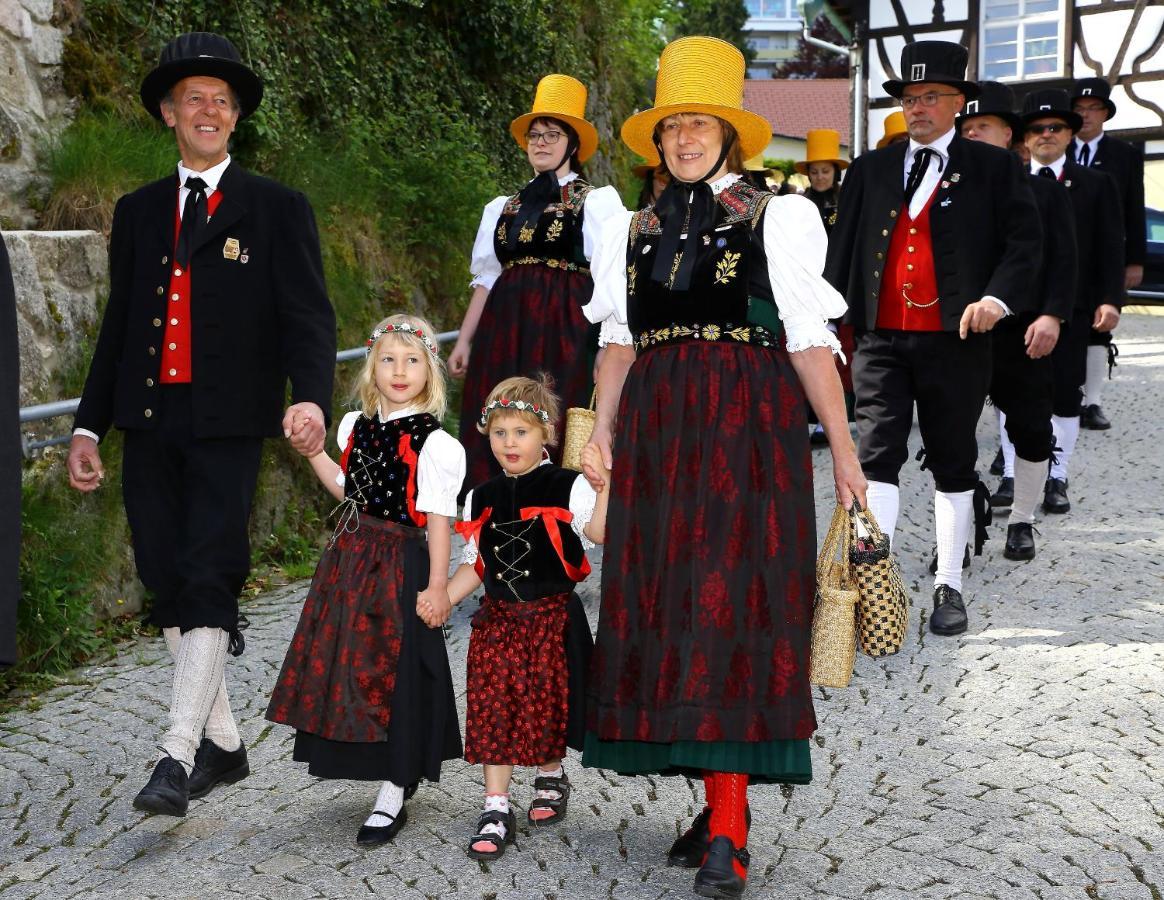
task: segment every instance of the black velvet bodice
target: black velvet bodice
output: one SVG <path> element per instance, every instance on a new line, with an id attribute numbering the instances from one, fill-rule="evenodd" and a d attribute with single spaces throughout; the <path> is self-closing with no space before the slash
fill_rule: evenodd
<path id="1" fill-rule="evenodd" d="M 425 413 L 400 417 L 387 422 L 361 415 L 355 420 L 347 461 L 344 498 L 354 501 L 360 512 L 403 525 L 423 527 L 427 518 L 414 510 L 417 491 L 417 460 L 427 438 L 441 427 L 439 421 L 432 415 Z"/>
<path id="2" fill-rule="evenodd" d="M 498 260 L 504 265 L 519 260 L 550 260 L 567 263 L 584 269 L 588 268 L 583 242 L 583 216 L 585 198 L 593 187 L 579 177 L 560 187 L 561 197 L 560 202 L 549 205 L 534 222 L 514 234 L 514 220 L 521 207 L 519 195 L 508 198 L 494 232 L 494 249 Z"/>

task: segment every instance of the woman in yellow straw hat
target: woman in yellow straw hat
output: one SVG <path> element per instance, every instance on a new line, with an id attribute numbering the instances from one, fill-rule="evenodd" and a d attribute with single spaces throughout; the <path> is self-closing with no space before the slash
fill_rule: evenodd
<path id="1" fill-rule="evenodd" d="M 710 37 L 688 37 L 667 45 L 660 60 L 654 107 L 626 120 L 621 137 L 639 155 L 659 152 L 673 179 L 657 203 L 606 234 L 594 257 L 595 291 L 586 315 L 602 325 L 597 421 L 589 444 L 613 470 L 602 572 L 602 597 L 589 694 L 584 764 L 630 774 L 683 774 L 704 777 L 707 805 L 669 852 L 670 864 L 699 868 L 694 890 L 705 897 L 739 897 L 747 872 L 747 784 L 751 781 L 806 783 L 811 777 L 808 741 L 816 726 L 808 674 L 816 547 L 812 476 L 804 404 L 806 392 L 832 437 L 836 494 L 847 505 L 864 498 L 865 483 L 848 430 L 839 379 L 831 357 L 838 343 L 824 323 L 845 311 L 843 299 L 821 278 L 826 240 L 816 208 L 801 196 L 777 197 L 742 180 L 743 161 L 764 149 L 772 134 L 767 120 L 742 108 L 745 59 L 733 45 Z M 594 486 L 604 484 L 601 472 L 585 471 Z"/>
<path id="2" fill-rule="evenodd" d="M 657 156 L 649 157 L 643 162 L 634 166 L 632 170 L 634 177 L 640 181 L 642 185 L 636 205 L 636 209 L 641 209 L 654 204 L 667 185 L 670 177 L 666 169 Z"/>
<path id="3" fill-rule="evenodd" d="M 604 221 L 625 209 L 614 187 L 593 188 L 581 175 L 581 165 L 597 150 L 598 132 L 585 117 L 587 90 L 581 82 L 567 75 L 551 74 L 540 80 L 531 111 L 514 119 L 509 130 L 527 156 L 536 176 L 516 195 L 493 199 L 484 209 L 471 260 L 473 294 L 448 364 L 451 375 L 465 378 L 460 429 L 467 456 L 466 487 L 485 482 L 498 471 L 488 440 L 476 432 L 480 407 L 493 385 L 506 376 L 547 373 L 553 378 L 563 411 L 570 406 L 588 406 L 593 377 L 585 343 L 590 326 L 581 310 L 590 299 L 592 284 L 588 262 Z M 564 433 L 564 421 L 558 421 L 556 433 Z"/>
<path id="4" fill-rule="evenodd" d="M 876 149 L 881 149 L 891 144 L 903 141 L 908 141 L 909 137 L 904 114 L 901 110 L 895 110 L 883 120 L 883 134 L 876 144 Z"/>

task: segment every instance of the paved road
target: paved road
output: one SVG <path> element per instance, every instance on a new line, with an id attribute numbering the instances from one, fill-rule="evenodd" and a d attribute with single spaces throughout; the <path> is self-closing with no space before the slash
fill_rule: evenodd
<path id="1" fill-rule="evenodd" d="M 1164 489 L 1158 469 L 1164 458 L 1164 317 L 1128 316 L 1121 330 L 1120 368 L 1104 403 L 1117 426 L 1108 433 L 1083 432 L 1072 480 L 1073 513 L 1041 522 L 1040 558 L 1016 565 L 1001 559 L 1001 525 L 966 581 L 972 629 L 960 638 L 935 639 L 923 627 L 931 586 L 925 571 L 932 517 L 929 479 L 910 464 L 898 551 L 915 594 L 912 637 L 901 655 L 879 662 L 861 657 L 850 689 L 816 693 L 820 728 L 813 742 L 814 781 L 809 787 L 753 789 L 752 872 L 748 896 L 791 898 L 946 898 L 1158 900 L 1164 895 L 1164 554 Z M 697 794 L 684 779 L 629 779 L 568 764 L 576 790 L 568 821 L 548 832 L 528 833 L 491 869 L 465 858 L 462 847 L 480 807 L 480 774 L 466 764 L 449 764 L 439 785 L 424 785 L 410 805 L 411 823 L 393 845 L 365 853 L 352 840 L 375 793 L 364 783 L 315 781 L 290 761 L 291 735 L 261 716 L 305 591 L 303 584 L 264 595 L 249 604 L 248 653 L 229 665 L 234 699 L 255 774 L 194 804 L 185 819 L 146 818 L 129 803 L 148 775 L 165 708 L 168 662 L 157 639 L 126 647 L 111 664 L 80 671 L 76 683 L 47 693 L 37 710 L 12 712 L 0 724 L 0 895 L 6 900 L 31 897 L 170 898 L 243 896 L 276 900 L 323 897 L 642 898 L 689 897 L 692 873 L 662 866 L 668 844 L 698 808 Z M 468 629 L 464 608 L 454 618 L 449 648 L 456 678 L 462 681 Z M 819 515 L 829 515 L 827 454 L 817 451 Z M 989 462 L 996 429 L 988 413 L 982 423 L 983 463 Z M 529 772 L 522 772 L 514 793 L 523 809 L 531 793 Z M 585 597 L 593 622 L 596 598 L 593 585 Z"/>

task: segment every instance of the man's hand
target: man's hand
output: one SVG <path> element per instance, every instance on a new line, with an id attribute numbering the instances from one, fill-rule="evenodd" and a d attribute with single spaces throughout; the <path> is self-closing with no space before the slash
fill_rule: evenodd
<path id="1" fill-rule="evenodd" d="M 1029 326 L 1023 339 L 1030 359 L 1040 359 L 1051 353 L 1057 343 L 1060 332 L 1060 323 L 1057 317 L 1049 315 L 1041 315 Z"/>
<path id="2" fill-rule="evenodd" d="M 999 304 L 990 299 L 983 299 L 967 306 L 963 313 L 959 325 L 959 332 L 960 338 L 965 339 L 970 331 L 977 333 L 984 333 L 990 331 L 1004 315 L 1003 310 Z"/>
<path id="3" fill-rule="evenodd" d="M 1119 323 L 1121 315 L 1120 310 L 1115 306 L 1111 304 L 1101 304 L 1096 310 L 1092 325 L 1093 329 L 1102 332 L 1109 332 L 1115 329 Z"/>
<path id="4" fill-rule="evenodd" d="M 79 491 L 89 493 L 99 488 L 105 475 L 99 452 L 97 442 L 90 437 L 77 434 L 71 440 L 67 463 L 70 486 Z"/>
<path id="5" fill-rule="evenodd" d="M 312 402 L 301 402 L 288 407 L 283 420 L 283 429 L 293 448 L 303 456 L 310 458 L 322 452 L 326 430 L 324 414 L 320 407 Z"/>
<path id="6" fill-rule="evenodd" d="M 1144 266 L 1140 264 L 1128 264 L 1125 269 L 1125 290 L 1131 290 L 1137 288 L 1142 284 L 1144 273 Z"/>

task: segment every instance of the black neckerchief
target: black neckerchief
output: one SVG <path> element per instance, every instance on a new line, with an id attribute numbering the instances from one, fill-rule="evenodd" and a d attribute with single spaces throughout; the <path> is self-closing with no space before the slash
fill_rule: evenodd
<path id="1" fill-rule="evenodd" d="M 554 168 L 540 173 L 518 193 L 520 207 L 515 217 L 513 233 L 520 234 L 522 229 L 538 219 L 547 206 L 561 201 L 561 190 L 556 173 L 575 151 L 578 145 L 578 138 L 572 132 L 568 138 L 566 149 L 563 156 Z"/>

